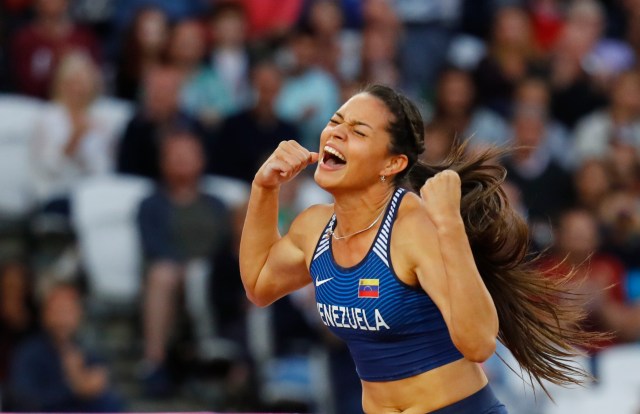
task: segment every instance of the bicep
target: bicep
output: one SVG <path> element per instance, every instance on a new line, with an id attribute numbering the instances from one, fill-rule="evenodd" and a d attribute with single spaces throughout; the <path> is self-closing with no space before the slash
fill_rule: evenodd
<path id="1" fill-rule="evenodd" d="M 286 235 L 277 242 L 271 247 L 266 263 L 261 271 L 256 284 L 256 296 L 264 298 L 266 303 L 269 304 L 282 297 L 306 285 L 311 282 L 311 278 L 306 263 L 304 250 L 294 242 L 291 236 Z"/>
<path id="2" fill-rule="evenodd" d="M 407 264 L 407 271 L 414 274 L 417 278 L 419 285 L 429 296 L 436 305 L 442 314 L 446 324 L 449 326 L 450 320 L 450 301 L 445 264 L 441 254 L 440 247 L 437 237 L 429 223 L 425 220 L 411 220 L 399 237 L 402 242 L 402 254 Z"/>

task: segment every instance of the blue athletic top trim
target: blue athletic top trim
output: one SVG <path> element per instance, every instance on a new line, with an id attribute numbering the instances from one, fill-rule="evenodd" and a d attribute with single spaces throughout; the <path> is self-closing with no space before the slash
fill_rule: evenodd
<path id="1" fill-rule="evenodd" d="M 336 216 L 332 216 L 324 230 L 317 245 L 310 267 L 310 272 L 314 283 L 317 307 L 321 320 L 335 334 L 346 342 L 353 358 L 360 378 L 367 381 L 385 381 L 401 379 L 422 373 L 462 358 L 462 354 L 455 348 L 441 313 L 429 296 L 423 290 L 411 287 L 399 280 L 391 265 L 390 242 L 398 208 L 407 191 L 400 187 L 395 192 L 385 214 L 385 218 L 367 254 L 357 265 L 346 268 L 336 263 L 333 256 L 331 231 L 336 227 Z"/>

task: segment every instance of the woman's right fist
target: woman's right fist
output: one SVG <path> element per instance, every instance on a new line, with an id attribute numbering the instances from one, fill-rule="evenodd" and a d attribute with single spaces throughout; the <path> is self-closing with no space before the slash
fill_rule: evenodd
<path id="1" fill-rule="evenodd" d="M 290 140 L 281 142 L 278 147 L 264 163 L 257 172 L 254 179 L 254 184 L 267 188 L 274 188 L 292 179 L 306 167 L 310 164 L 317 162 L 318 158 L 318 153 L 309 151 L 294 140 Z"/>

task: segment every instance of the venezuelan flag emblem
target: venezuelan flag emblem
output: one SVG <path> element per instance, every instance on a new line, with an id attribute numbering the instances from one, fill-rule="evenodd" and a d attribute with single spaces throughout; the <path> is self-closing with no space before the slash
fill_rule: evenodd
<path id="1" fill-rule="evenodd" d="M 358 294 L 358 298 L 379 298 L 379 279 L 360 279 L 359 281 Z"/>

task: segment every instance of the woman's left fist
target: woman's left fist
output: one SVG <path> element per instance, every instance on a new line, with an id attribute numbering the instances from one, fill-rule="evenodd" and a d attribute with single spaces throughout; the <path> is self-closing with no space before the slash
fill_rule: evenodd
<path id="1" fill-rule="evenodd" d="M 461 181 L 459 175 L 454 170 L 443 170 L 427 180 L 420 190 L 420 194 L 427 212 L 432 220 L 436 225 L 448 219 L 460 217 L 461 185 Z"/>

